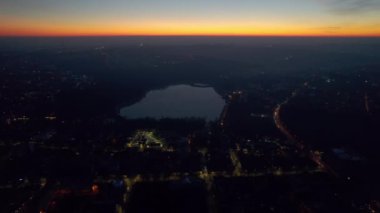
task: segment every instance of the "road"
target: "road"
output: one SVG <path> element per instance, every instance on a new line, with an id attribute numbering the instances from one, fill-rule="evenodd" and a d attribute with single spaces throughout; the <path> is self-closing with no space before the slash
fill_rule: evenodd
<path id="1" fill-rule="evenodd" d="M 336 172 L 322 160 L 320 153 L 321 152 L 315 152 L 307 147 L 304 142 L 304 141 L 299 138 L 293 134 L 291 132 L 285 124 L 281 119 L 281 113 L 282 107 L 288 103 L 290 99 L 295 97 L 298 93 L 298 89 L 296 89 L 292 94 L 291 96 L 281 103 L 277 105 L 278 106 L 274 109 L 273 116 L 274 122 L 276 126 L 289 140 L 294 142 L 297 148 L 302 151 L 308 153 L 309 158 L 318 165 L 319 168 L 323 170 L 336 177 L 338 176 Z M 307 81 L 302 85 L 308 85 Z"/>

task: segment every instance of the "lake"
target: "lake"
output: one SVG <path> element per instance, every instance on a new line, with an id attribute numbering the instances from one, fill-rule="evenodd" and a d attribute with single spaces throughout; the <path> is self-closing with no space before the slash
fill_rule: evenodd
<path id="1" fill-rule="evenodd" d="M 225 102 L 223 98 L 211 87 L 201 87 L 186 85 L 176 85 L 174 86 L 170 86 L 164 89 L 151 91 L 140 101 L 132 105 L 124 107 L 120 109 L 120 115 L 125 118 L 129 119 L 150 118 L 154 118 L 158 119 L 163 118 L 186 118 L 190 117 L 203 118 L 208 121 L 217 120 L 223 109 Z"/>

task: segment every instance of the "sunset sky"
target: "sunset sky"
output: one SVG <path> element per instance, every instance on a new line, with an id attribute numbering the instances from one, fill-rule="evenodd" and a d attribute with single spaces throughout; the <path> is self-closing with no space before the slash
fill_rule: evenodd
<path id="1" fill-rule="evenodd" d="M 380 0 L 244 0 L 0 0 L 0 36 L 68 36 L 91 35 L 261 35 L 275 35 L 286 36 L 290 35 L 305 36 L 380 36 Z"/>

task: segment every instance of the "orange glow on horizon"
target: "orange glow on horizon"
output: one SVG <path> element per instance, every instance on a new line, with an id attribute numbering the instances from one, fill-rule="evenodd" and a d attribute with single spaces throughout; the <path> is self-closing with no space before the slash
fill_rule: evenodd
<path id="1" fill-rule="evenodd" d="M 71 24 L 59 24 L 55 25 L 49 24 L 17 22 L 11 25 L 9 24 L 0 28 L 0 36 L 49 36 L 53 37 L 76 36 L 297 36 L 336 37 L 380 37 L 380 29 L 376 29 L 365 26 L 350 26 L 346 28 L 337 30 L 332 30 L 309 26 L 300 24 L 296 25 L 280 23 L 258 23 L 254 24 L 248 23 L 238 23 L 240 24 L 228 23 L 224 24 L 220 23 L 204 23 L 200 24 L 196 23 L 180 23 L 150 22 L 135 24 L 137 23 L 116 23 L 112 24 L 106 23 L 87 25 L 85 23 Z"/>
<path id="2" fill-rule="evenodd" d="M 253 36 L 262 37 L 269 36 L 280 37 L 342 37 L 380 37 L 380 33 L 359 33 L 355 32 L 345 33 L 330 33 L 296 32 L 280 32 L 276 33 L 264 32 L 259 33 L 239 32 L 204 32 L 200 31 L 186 32 L 171 32 L 159 31 L 131 32 L 95 32 L 91 32 L 63 31 L 43 31 L 21 30 L 15 30 L 13 31 L 0 31 L 0 37 L 69 37 L 102 36 L 109 37 L 116 36 L 217 36 L 224 37 L 222 36 L 240 37 L 238 36 L 245 37 Z"/>
<path id="3" fill-rule="evenodd" d="M 61 32 L 44 32 L 22 31 L 7 32 L 5 33 L 0 31 L 0 37 L 88 37 L 94 37 L 101 36 L 107 37 L 130 36 L 158 36 L 156 37 L 163 36 L 191 36 L 230 37 L 293 37 L 380 37 L 380 33 L 359 34 L 359 33 L 346 34 L 342 34 L 312 33 L 277 33 L 273 34 L 267 33 L 257 33 L 253 34 L 247 33 L 205 33 L 201 32 L 187 33 L 159 33 L 155 32 L 139 33 L 100 33 L 90 33 L 82 32 L 84 33 Z"/>
<path id="4" fill-rule="evenodd" d="M 380 37 L 380 2 L 366 5 L 356 5 L 357 1 L 344 1 L 338 5 L 330 1 L 315 0 L 311 1 L 305 1 L 283 0 L 279 2 L 274 0 L 263 1 L 248 1 L 244 0 L 234 1 L 223 0 L 219 2 L 211 1 L 171 1 L 167 0 L 161 1 L 151 1 L 147 0 L 135 1 L 112 0 L 108 1 L 97 1 L 97 5 L 90 1 L 71 1 L 21 0 L 19 1 L 0 1 L 0 36 L 305 36 L 342 37 Z"/>

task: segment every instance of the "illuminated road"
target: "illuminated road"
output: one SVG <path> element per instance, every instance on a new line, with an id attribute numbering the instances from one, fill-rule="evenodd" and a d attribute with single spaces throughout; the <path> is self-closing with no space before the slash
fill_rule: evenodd
<path id="1" fill-rule="evenodd" d="M 240 176 L 242 173 L 242 166 L 240 161 L 235 151 L 231 149 L 230 148 L 229 154 L 230 152 L 230 158 L 232 162 L 232 164 L 234 168 L 233 174 L 236 176 Z"/>
<path id="2" fill-rule="evenodd" d="M 291 96 L 281 103 L 274 109 L 273 116 L 274 121 L 276 126 L 289 140 L 294 142 L 298 149 L 302 151 L 307 152 L 311 160 L 317 164 L 319 168 L 325 171 L 334 176 L 337 176 L 337 173 L 324 162 L 321 158 L 320 152 L 315 152 L 306 147 L 304 142 L 296 136 L 290 132 L 286 125 L 284 123 L 281 119 L 281 112 L 282 106 L 286 105 L 289 101 L 289 100 L 297 95 L 298 91 L 298 89 L 296 89 L 292 94 Z M 307 81 L 306 83 L 305 81 L 304 85 L 308 85 Z"/>

